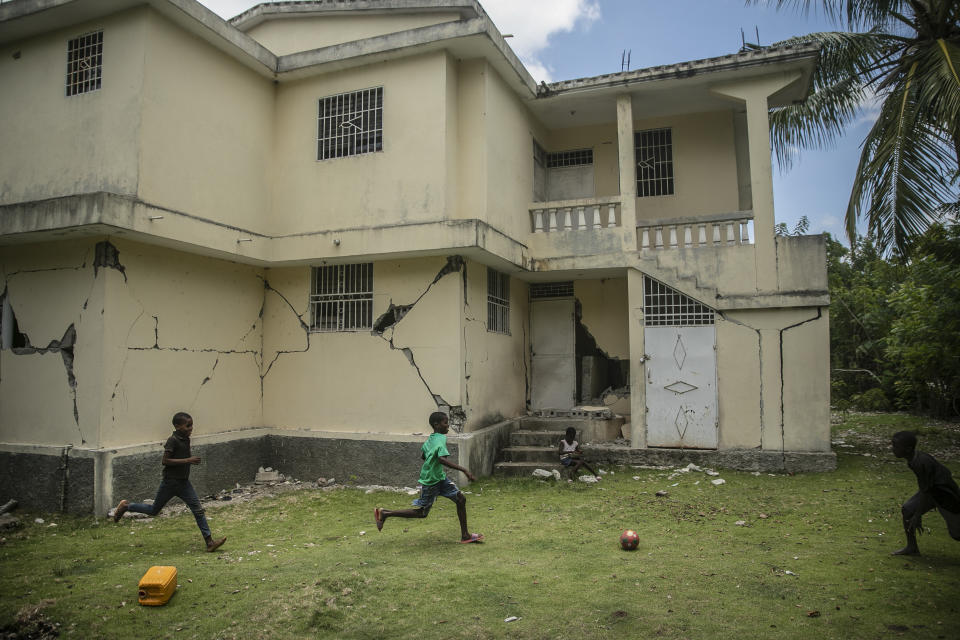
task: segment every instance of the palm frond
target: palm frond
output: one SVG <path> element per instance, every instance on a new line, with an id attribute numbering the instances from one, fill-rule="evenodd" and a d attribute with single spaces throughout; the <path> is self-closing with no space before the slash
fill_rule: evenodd
<path id="1" fill-rule="evenodd" d="M 919 115 L 917 97 L 921 90 L 917 81 L 918 65 L 913 65 L 905 83 L 885 98 L 877 121 L 865 140 L 846 215 L 847 236 L 852 239 L 856 234 L 856 222 L 862 215 L 866 217 L 867 229 L 881 250 L 902 253 L 906 248 L 910 237 L 921 233 L 936 219 L 944 204 L 956 200 L 946 177 L 953 158 L 942 132 L 931 128 Z"/>

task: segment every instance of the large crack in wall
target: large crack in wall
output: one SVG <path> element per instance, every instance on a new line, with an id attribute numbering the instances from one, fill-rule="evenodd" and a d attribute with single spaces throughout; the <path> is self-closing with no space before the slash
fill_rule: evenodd
<path id="1" fill-rule="evenodd" d="M 412 349 L 408 347 L 398 347 L 394 344 L 392 332 L 389 338 L 383 335 L 390 329 L 396 326 L 416 304 L 420 302 L 433 286 L 444 277 L 450 274 L 459 272 L 462 276 L 462 280 L 465 292 L 467 279 L 465 260 L 461 256 L 456 255 L 447 257 L 447 262 L 438 272 L 432 281 L 414 301 L 408 304 L 394 304 L 392 300 L 387 310 L 374 321 L 371 334 L 381 338 L 389 345 L 390 349 L 402 351 L 408 361 L 415 371 L 439 410 L 448 412 L 451 431 L 458 432 L 462 431 L 466 418 L 466 412 L 462 405 L 452 405 L 439 394 L 434 393 L 417 363 Z"/>
<path id="2" fill-rule="evenodd" d="M 64 364 L 73 410 L 74 421 L 82 444 L 86 442 L 80 423 L 77 390 L 78 383 L 74 366 L 75 355 L 74 348 L 77 341 L 77 331 L 75 323 L 70 323 L 59 340 L 51 340 L 45 348 L 32 345 L 28 333 L 22 330 L 17 320 L 9 292 L 11 280 L 15 277 L 23 274 L 62 271 L 84 271 L 87 267 L 86 257 L 79 266 L 18 270 L 6 275 L 3 292 L 0 296 L 0 307 L 4 311 L 0 323 L 0 347 L 7 349 L 16 356 L 43 355 L 50 353 L 59 353 Z M 89 297 L 89 291 L 81 307 L 82 310 L 86 310 Z M 102 241 L 95 248 L 95 255 L 99 254 L 100 244 L 110 244 Z M 95 268 L 93 280 L 97 279 Z M 93 281 L 89 287 L 92 291 Z M 120 255 L 114 250 L 115 255 Z"/>

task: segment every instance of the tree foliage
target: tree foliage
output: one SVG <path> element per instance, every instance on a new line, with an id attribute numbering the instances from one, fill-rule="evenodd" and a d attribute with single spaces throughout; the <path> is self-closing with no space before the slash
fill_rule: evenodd
<path id="1" fill-rule="evenodd" d="M 960 415 L 960 225 L 941 226 L 933 226 L 909 245 L 903 256 L 883 257 L 872 240 L 857 238 L 851 250 L 828 238 L 828 269 L 831 298 L 831 343 L 832 389 L 835 403 L 851 402 L 855 405 L 880 404 L 879 393 L 893 406 L 906 410 L 940 416 Z"/>
<path id="2" fill-rule="evenodd" d="M 862 144 L 862 152 L 850 196 L 845 220 L 848 239 L 854 241 L 858 219 L 865 216 L 868 230 L 881 254 L 891 251 L 902 255 L 911 238 L 922 234 L 932 222 L 940 220 L 945 211 L 957 211 L 956 179 L 960 152 L 960 3 L 956 0 L 747 0 L 808 11 L 817 8 L 848 31 L 812 33 L 775 44 L 786 45 L 814 42 L 821 47 L 809 97 L 804 102 L 771 110 L 771 142 L 782 168 L 789 167 L 798 150 L 831 147 L 839 136 L 860 117 L 862 106 L 873 99 L 879 107 L 877 118 Z"/>

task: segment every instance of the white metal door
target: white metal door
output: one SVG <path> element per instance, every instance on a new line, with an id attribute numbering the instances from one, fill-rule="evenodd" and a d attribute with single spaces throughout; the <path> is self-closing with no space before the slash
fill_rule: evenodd
<path id="1" fill-rule="evenodd" d="M 647 444 L 652 447 L 691 448 L 715 449 L 718 445 L 717 424 L 715 326 L 680 327 L 662 326 L 644 328 L 645 350 L 649 358 L 646 362 Z"/>
<path id="2" fill-rule="evenodd" d="M 569 409 L 575 406 L 576 378 L 575 356 L 574 299 L 531 300 L 531 409 Z"/>

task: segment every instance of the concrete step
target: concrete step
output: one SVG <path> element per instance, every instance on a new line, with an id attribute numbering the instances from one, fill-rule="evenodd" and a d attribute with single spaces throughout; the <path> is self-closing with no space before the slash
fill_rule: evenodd
<path id="1" fill-rule="evenodd" d="M 559 441 L 564 437 L 564 431 L 528 430 L 524 429 L 520 429 L 511 434 L 510 442 L 511 446 L 532 446 L 551 447 L 556 452 Z"/>
<path id="2" fill-rule="evenodd" d="M 557 448 L 553 447 L 535 446 L 511 446 L 503 449 L 502 452 L 504 460 L 510 462 L 523 462 L 528 461 L 540 464 L 554 464 L 558 463 L 558 457 Z"/>
<path id="3" fill-rule="evenodd" d="M 494 465 L 494 474 L 504 476 L 518 476 L 531 477 L 534 470 L 539 468 L 549 471 L 556 469 L 563 474 L 564 469 L 558 462 L 548 464 L 537 462 L 499 462 Z"/>

